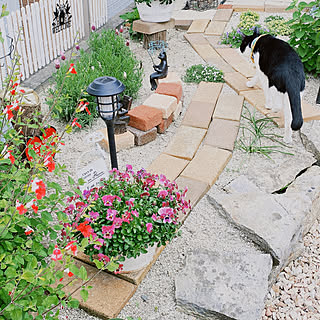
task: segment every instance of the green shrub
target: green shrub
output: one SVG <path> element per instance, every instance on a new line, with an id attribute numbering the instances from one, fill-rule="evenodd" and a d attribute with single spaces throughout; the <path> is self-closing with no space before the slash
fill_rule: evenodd
<path id="1" fill-rule="evenodd" d="M 243 29 L 249 29 L 256 26 L 258 21 L 259 21 L 259 14 L 250 10 L 247 11 L 242 13 L 241 12 L 240 19 L 240 24 L 239 22 L 238 28 Z"/>
<path id="2" fill-rule="evenodd" d="M 194 65 L 188 68 L 184 77 L 184 81 L 190 83 L 200 83 L 201 81 L 212 82 L 224 82 L 223 76 L 223 72 L 215 67 L 213 66 L 198 64 L 199 65 Z"/>
<path id="3" fill-rule="evenodd" d="M 270 16 L 265 19 L 265 21 L 266 25 L 269 30 L 270 33 L 274 35 L 289 36 L 291 32 L 291 30 L 288 24 L 288 21 L 283 18 L 284 17 L 278 16 Z"/>
<path id="4" fill-rule="evenodd" d="M 292 32 L 290 36 L 289 44 L 296 49 L 303 62 L 306 71 L 311 73 L 320 74 L 320 6 L 319 1 L 313 1 L 308 4 L 305 2 L 299 2 L 294 0 L 286 10 L 294 9 L 296 10 L 293 14 L 293 18 L 288 22 Z"/>
<path id="5" fill-rule="evenodd" d="M 53 111 L 57 118 L 66 122 L 70 121 L 79 100 L 84 95 L 88 85 L 95 79 L 102 76 L 112 76 L 123 82 L 126 88 L 124 93 L 136 99 L 138 91 L 142 84 L 142 71 L 139 67 L 139 62 L 134 56 L 125 40 L 120 33 L 117 36 L 113 30 L 104 30 L 100 33 L 91 33 L 88 43 L 89 47 L 88 51 L 81 50 L 79 60 L 75 64 L 75 68 L 78 74 L 76 77 L 70 73 L 66 79 L 64 75 L 70 66 L 66 63 L 61 65 L 61 67 L 54 75 L 55 87 L 48 92 L 52 95 L 47 102 L 52 107 L 55 98 L 57 98 Z M 95 98 L 87 95 L 86 97 L 89 102 L 89 109 L 92 115 L 88 115 L 85 111 L 77 114 L 78 122 L 83 126 L 91 124 L 94 118 L 98 117 L 96 110 L 96 105 Z"/>
<path id="6" fill-rule="evenodd" d="M 142 40 L 143 36 L 143 34 L 138 32 L 133 31 L 133 22 L 140 19 L 140 16 L 138 11 L 136 7 L 131 11 L 129 11 L 124 14 L 119 16 L 120 18 L 124 20 L 124 22 L 130 25 L 129 28 L 129 32 L 130 38 L 140 40 Z"/>

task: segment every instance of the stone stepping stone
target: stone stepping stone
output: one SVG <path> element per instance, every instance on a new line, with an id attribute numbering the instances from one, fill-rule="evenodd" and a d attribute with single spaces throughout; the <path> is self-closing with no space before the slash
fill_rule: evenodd
<path id="1" fill-rule="evenodd" d="M 207 45 L 208 43 L 207 39 L 206 39 L 202 33 L 193 33 L 189 34 L 187 33 L 185 34 L 184 35 L 185 39 L 189 42 L 191 46 L 196 45 Z"/>
<path id="2" fill-rule="evenodd" d="M 213 83 L 201 82 L 198 87 L 196 92 L 192 99 L 191 103 L 190 103 L 184 118 L 182 122 L 182 125 L 208 129 L 215 107 L 218 98 L 222 89 L 223 85 L 222 83 Z"/>
<path id="3" fill-rule="evenodd" d="M 289 261 L 290 257 L 296 250 L 300 248 L 304 226 L 310 220 L 311 204 L 311 200 L 304 195 L 299 193 L 281 194 L 268 194 L 259 192 L 255 193 L 217 194 L 212 198 L 210 202 L 219 212 L 223 216 L 245 234 L 264 251 L 271 254 L 276 265 L 285 266 Z"/>
<path id="4" fill-rule="evenodd" d="M 255 0 L 249 0 L 243 1 L 239 0 L 237 1 L 233 1 L 233 10 L 237 12 L 246 11 L 249 9 L 253 11 L 264 11 L 264 1 L 259 3 Z"/>
<path id="5" fill-rule="evenodd" d="M 223 21 L 228 22 L 230 19 L 232 15 L 233 11 L 233 9 L 221 9 L 217 10 L 213 18 L 213 21 Z"/>
<path id="6" fill-rule="evenodd" d="M 265 12 L 275 13 L 284 12 L 293 12 L 293 10 L 291 10 L 287 11 L 286 8 L 290 5 L 291 1 L 283 1 L 269 0 L 265 0 Z"/>
<path id="7" fill-rule="evenodd" d="M 211 44 L 213 48 L 225 48 L 225 45 L 224 45 L 220 43 L 221 41 L 221 37 L 219 36 L 206 36 L 207 41 Z"/>
<path id="8" fill-rule="evenodd" d="M 156 174 L 162 174 L 166 176 L 166 178 L 172 181 L 176 179 L 188 164 L 189 162 L 188 160 L 182 159 L 162 153 L 155 159 L 147 169 L 147 171 Z"/>
<path id="9" fill-rule="evenodd" d="M 244 97 L 233 94 L 222 94 L 221 96 L 220 94 L 213 116 L 215 118 L 225 119 L 227 120 L 240 121 L 242 110 L 244 99 Z"/>
<path id="10" fill-rule="evenodd" d="M 271 118 L 280 128 L 284 128 L 284 119 L 282 111 L 275 113 L 271 112 L 271 110 L 265 108 L 265 101 L 264 94 L 263 90 L 254 90 L 252 91 L 241 91 L 240 94 L 244 96 L 245 100 L 249 102 L 253 106 L 260 112 L 264 115 Z M 306 122 L 314 120 L 320 120 L 320 110 L 317 108 L 302 100 L 302 113 L 304 121 Z"/>
<path id="11" fill-rule="evenodd" d="M 197 153 L 193 159 L 183 171 L 182 170 L 181 176 L 198 180 L 207 183 L 211 186 L 214 184 L 232 156 L 232 153 L 229 151 L 221 149 L 207 145 L 203 145 Z"/>
<path id="12" fill-rule="evenodd" d="M 207 28 L 205 30 L 205 35 L 214 35 L 221 36 L 223 33 L 225 29 L 227 22 L 223 21 L 220 21 L 215 20 L 211 21 Z"/>
<path id="13" fill-rule="evenodd" d="M 89 282 L 92 287 L 89 291 L 89 295 L 87 301 L 83 303 L 79 290 L 72 296 L 80 301 L 80 307 L 89 313 L 99 317 L 99 318 L 106 319 L 115 318 L 133 295 L 138 287 L 130 282 L 128 282 L 106 272 L 102 272 Z M 82 266 L 87 270 L 88 279 L 91 277 L 99 270 L 92 266 L 80 261 L 76 261 L 75 263 L 78 268 Z M 67 294 L 72 292 L 76 288 L 82 284 L 82 279 L 76 279 L 72 285 L 65 288 Z"/>
<path id="14" fill-rule="evenodd" d="M 252 88 L 247 87 L 246 83 L 249 81 L 247 78 L 240 73 L 238 72 L 230 72 L 224 74 L 224 79 L 227 84 L 239 94 L 240 94 L 241 91 L 250 91 L 259 89 L 259 87 L 257 86 L 255 86 Z"/>
<path id="15" fill-rule="evenodd" d="M 228 62 L 233 68 L 247 78 L 252 77 L 255 75 L 255 70 L 252 64 L 251 64 L 245 60 L 244 59 L 235 49 L 231 48 L 217 48 L 216 51 L 220 54 L 222 58 Z"/>
<path id="16" fill-rule="evenodd" d="M 198 20 L 194 20 L 188 30 L 187 33 L 204 33 L 205 30 L 210 22 L 210 19 L 196 19 Z"/>
<path id="17" fill-rule="evenodd" d="M 239 122 L 222 119 L 214 118 L 209 127 L 206 137 L 204 141 L 204 145 L 208 145 L 231 151 L 234 149 L 234 144 L 238 134 L 239 128 Z"/>
<path id="18" fill-rule="evenodd" d="M 192 159 L 196 153 L 207 131 L 204 129 L 181 125 L 177 130 L 174 137 L 173 137 L 168 146 L 164 151 L 164 153 L 180 158 L 188 160 Z"/>
<path id="19" fill-rule="evenodd" d="M 206 250 L 199 248 L 188 255 L 185 267 L 175 279 L 176 297 L 177 304 L 187 312 L 205 319 L 222 319 L 255 320 L 260 319 L 265 304 L 264 299 L 268 291 L 268 279 L 272 266 L 272 260 L 270 255 L 260 253 L 250 254 L 235 252 L 219 252 Z"/>
<path id="20" fill-rule="evenodd" d="M 214 110 L 216 101 L 214 102 L 207 102 L 191 101 L 189 105 L 181 125 L 188 126 L 190 126 L 199 128 L 208 129 L 208 126 L 209 127 Z"/>
<path id="21" fill-rule="evenodd" d="M 207 192 L 210 188 L 209 184 L 208 183 L 197 180 L 190 178 L 179 176 L 176 180 L 176 182 L 179 188 L 180 189 L 184 190 L 185 187 L 188 187 L 188 191 L 186 195 L 186 200 L 190 200 L 191 205 L 192 209 L 198 202 Z"/>

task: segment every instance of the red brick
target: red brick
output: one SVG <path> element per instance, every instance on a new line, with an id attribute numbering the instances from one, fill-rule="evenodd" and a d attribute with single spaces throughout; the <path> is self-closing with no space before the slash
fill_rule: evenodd
<path id="1" fill-rule="evenodd" d="M 140 146 L 148 143 L 156 139 L 157 135 L 157 128 L 155 127 L 147 131 L 142 131 L 138 129 L 128 126 L 128 131 L 130 131 L 134 136 L 134 141 L 135 145 Z"/>
<path id="2" fill-rule="evenodd" d="M 232 9 L 233 6 L 229 4 L 221 4 L 216 8 L 219 9 Z"/>
<path id="3" fill-rule="evenodd" d="M 173 118 L 174 114 L 172 113 L 169 117 L 168 119 L 162 119 L 161 123 L 157 126 L 157 132 L 161 134 L 165 133 L 165 132 L 169 126 L 170 126 L 173 121 Z"/>
<path id="4" fill-rule="evenodd" d="M 182 89 L 182 85 L 177 83 L 160 83 L 157 88 L 155 92 L 155 93 L 167 95 L 176 97 L 177 99 L 177 103 L 179 103 L 182 97 L 183 92 Z"/>
<path id="5" fill-rule="evenodd" d="M 129 111 L 128 114 L 130 117 L 129 125 L 132 127 L 136 128 L 143 131 L 147 131 L 160 124 L 162 120 L 162 111 L 156 108 L 151 107 L 143 105 L 134 108 Z"/>

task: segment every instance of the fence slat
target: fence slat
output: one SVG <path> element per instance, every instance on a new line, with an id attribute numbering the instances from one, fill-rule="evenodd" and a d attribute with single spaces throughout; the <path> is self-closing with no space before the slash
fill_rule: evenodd
<path id="1" fill-rule="evenodd" d="M 19 41 L 21 58 L 23 66 L 24 66 L 24 71 L 22 75 L 22 80 L 24 80 L 29 77 L 29 67 L 27 55 L 26 51 L 26 47 L 24 35 L 22 22 L 22 18 L 19 10 L 15 12 L 15 19 L 14 21 L 16 30 L 19 32 L 21 41 Z"/>
<path id="2" fill-rule="evenodd" d="M 34 2 L 36 3 L 33 3 L 32 7 L 34 7 L 34 11 L 33 22 L 36 29 L 34 29 L 38 31 L 36 31 L 38 42 L 38 50 L 41 63 L 41 67 L 43 67 L 46 65 L 45 58 L 45 53 L 43 43 L 43 36 L 41 23 L 40 16 L 39 2 Z"/>
<path id="3" fill-rule="evenodd" d="M 49 57 L 49 61 L 52 61 L 54 56 L 53 55 L 53 46 L 51 34 L 52 33 L 51 24 L 51 20 L 49 19 L 48 6 L 48 1 L 41 1 L 40 7 L 43 11 L 44 17 L 44 21 L 46 30 L 47 44 Z"/>
<path id="4" fill-rule="evenodd" d="M 32 57 L 32 52 L 30 42 L 29 32 L 28 28 L 28 24 L 26 16 L 26 9 L 23 7 L 20 12 L 21 13 L 23 29 L 23 35 L 25 43 L 25 47 L 28 59 L 28 63 L 30 75 L 34 73 L 34 67 Z"/>
<path id="5" fill-rule="evenodd" d="M 50 61 L 50 57 L 48 43 L 48 38 L 46 24 L 45 15 L 44 11 L 43 0 L 40 0 L 38 3 L 39 17 L 41 25 L 42 43 L 43 44 L 42 46 L 45 60 L 45 64 L 48 64 Z"/>
<path id="6" fill-rule="evenodd" d="M 11 33 L 14 40 L 14 44 L 15 42 L 17 46 L 16 50 L 16 54 L 20 56 L 19 61 L 18 61 L 20 65 L 19 66 L 19 70 L 23 77 L 24 77 L 25 73 L 26 73 L 22 57 L 21 38 L 20 34 L 19 33 L 19 29 L 17 26 L 17 21 L 15 12 L 12 12 L 8 17 L 8 27 L 9 33 Z"/>
<path id="7" fill-rule="evenodd" d="M 38 58 L 37 46 L 37 42 L 35 38 L 35 34 L 33 25 L 32 20 L 31 8 L 28 4 L 28 6 L 26 6 L 26 19 L 27 17 L 29 35 L 31 52 L 32 56 L 32 59 L 34 67 L 34 72 L 35 72 L 40 68 L 39 63 L 40 58 Z"/>

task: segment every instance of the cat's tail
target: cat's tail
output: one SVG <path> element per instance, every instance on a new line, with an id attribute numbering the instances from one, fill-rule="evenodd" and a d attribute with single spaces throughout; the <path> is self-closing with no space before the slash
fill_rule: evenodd
<path id="1" fill-rule="evenodd" d="M 296 131 L 300 129 L 302 127 L 303 121 L 302 113 L 301 108 L 301 104 L 300 87 L 291 82 L 287 88 L 291 109 L 292 116 L 291 129 Z"/>

